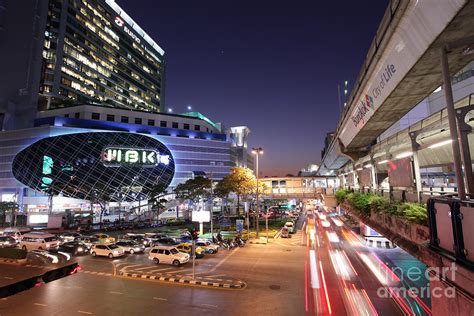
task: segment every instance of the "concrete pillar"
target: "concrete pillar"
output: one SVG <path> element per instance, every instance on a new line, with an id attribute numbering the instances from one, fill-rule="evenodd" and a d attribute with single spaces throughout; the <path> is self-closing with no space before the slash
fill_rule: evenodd
<path id="1" fill-rule="evenodd" d="M 418 202 L 421 202 L 421 193 L 422 189 L 421 176 L 419 163 L 418 152 L 419 146 L 417 142 L 416 143 L 416 138 L 418 134 L 415 132 L 411 132 L 410 134 L 412 151 L 413 153 L 412 159 L 414 176 L 415 180 L 415 188 Z"/>

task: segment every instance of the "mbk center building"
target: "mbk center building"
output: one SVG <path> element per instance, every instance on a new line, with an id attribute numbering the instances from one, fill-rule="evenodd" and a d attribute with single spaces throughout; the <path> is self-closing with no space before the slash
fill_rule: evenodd
<path id="1" fill-rule="evenodd" d="M 244 127 L 226 129 L 198 112 L 179 114 L 164 114 L 164 52 L 113 0 L 50 0 L 37 2 L 8 1 L 0 12 L 2 24 L 0 38 L 7 47 L 17 47 L 19 37 L 27 49 L 10 49 L 0 51 L 0 68 L 4 70 L 0 76 L 0 184 L 0 201 L 14 201 L 20 205 L 20 214 L 28 215 L 27 224 L 46 225 L 56 213 L 76 217 L 98 211 L 98 206 L 89 202 L 107 196 L 109 210 L 135 206 L 146 201 L 152 188 L 157 185 L 169 188 L 198 175 L 207 176 L 219 181 L 234 165 L 253 167 L 252 160 L 248 158 L 246 140 L 249 130 Z"/>

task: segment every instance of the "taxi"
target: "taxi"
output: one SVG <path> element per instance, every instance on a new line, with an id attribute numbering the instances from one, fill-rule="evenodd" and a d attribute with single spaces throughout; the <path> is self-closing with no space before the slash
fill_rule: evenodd
<path id="1" fill-rule="evenodd" d="M 191 257 L 192 249 L 192 244 L 190 243 L 182 243 L 176 246 L 176 248 L 181 252 L 189 254 Z M 196 246 L 196 251 L 195 249 L 196 257 L 196 258 L 200 258 L 204 257 L 205 251 L 203 248 Z"/>

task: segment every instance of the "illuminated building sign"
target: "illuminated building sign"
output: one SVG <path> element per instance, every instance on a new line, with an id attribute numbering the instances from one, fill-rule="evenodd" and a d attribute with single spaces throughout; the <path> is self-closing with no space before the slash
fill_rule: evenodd
<path id="1" fill-rule="evenodd" d="M 154 186 L 158 185 L 167 188 L 173 179 L 175 168 L 175 162 L 172 154 L 166 146 L 158 140 L 152 137 L 135 133 L 115 132 L 85 132 L 54 136 L 41 139 L 27 147 L 18 153 L 13 160 L 12 169 L 13 174 L 17 180 L 32 189 L 54 195 L 60 195 L 77 199 L 90 200 L 100 196 L 107 196 L 112 202 L 127 201 L 137 201 L 147 199 Z"/>
<path id="2" fill-rule="evenodd" d="M 162 155 L 154 149 L 136 148 L 108 147 L 106 147 L 102 153 L 102 161 L 105 166 L 114 167 L 119 167 L 123 164 L 138 165 L 142 167 L 154 167 L 159 164 L 169 165 L 170 161 L 170 155 Z"/>
<path id="3" fill-rule="evenodd" d="M 126 26 L 124 20 L 118 16 L 115 17 L 115 22 L 117 26 L 121 27 L 125 33 L 126 33 L 134 40 L 138 43 L 140 44 L 141 41 L 139 37 Z"/>

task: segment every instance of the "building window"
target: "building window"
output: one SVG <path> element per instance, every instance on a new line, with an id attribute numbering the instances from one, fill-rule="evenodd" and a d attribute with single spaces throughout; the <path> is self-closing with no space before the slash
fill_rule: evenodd
<path id="1" fill-rule="evenodd" d="M 200 131 L 200 125 L 195 125 L 194 128 L 195 131 Z"/>
<path id="2" fill-rule="evenodd" d="M 167 127 L 167 121 L 160 121 L 160 127 Z"/>
<path id="3" fill-rule="evenodd" d="M 142 119 L 140 118 L 135 118 L 135 124 L 142 124 Z"/>
<path id="4" fill-rule="evenodd" d="M 148 125 L 150 126 L 154 126 L 155 125 L 155 121 L 151 119 L 148 119 Z"/>
<path id="5" fill-rule="evenodd" d="M 69 114 L 65 114 L 64 116 L 65 118 L 69 118 Z"/>
<path id="6" fill-rule="evenodd" d="M 100 120 L 100 113 L 92 113 L 91 118 L 94 120 Z"/>
<path id="7" fill-rule="evenodd" d="M 172 122 L 172 128 L 179 128 L 178 122 Z"/>
<path id="8" fill-rule="evenodd" d="M 121 116 L 121 122 L 124 123 L 128 123 L 129 122 L 129 118 L 126 116 Z"/>
<path id="9" fill-rule="evenodd" d="M 185 123 L 184 125 L 184 129 L 187 130 L 191 129 L 190 128 L 190 125 Z"/>
<path id="10" fill-rule="evenodd" d="M 80 113 L 78 112 L 76 112 L 74 116 L 77 120 L 78 119 L 80 118 Z"/>
<path id="11" fill-rule="evenodd" d="M 115 121 L 115 119 L 114 115 L 108 114 L 107 115 L 107 121 Z"/>

